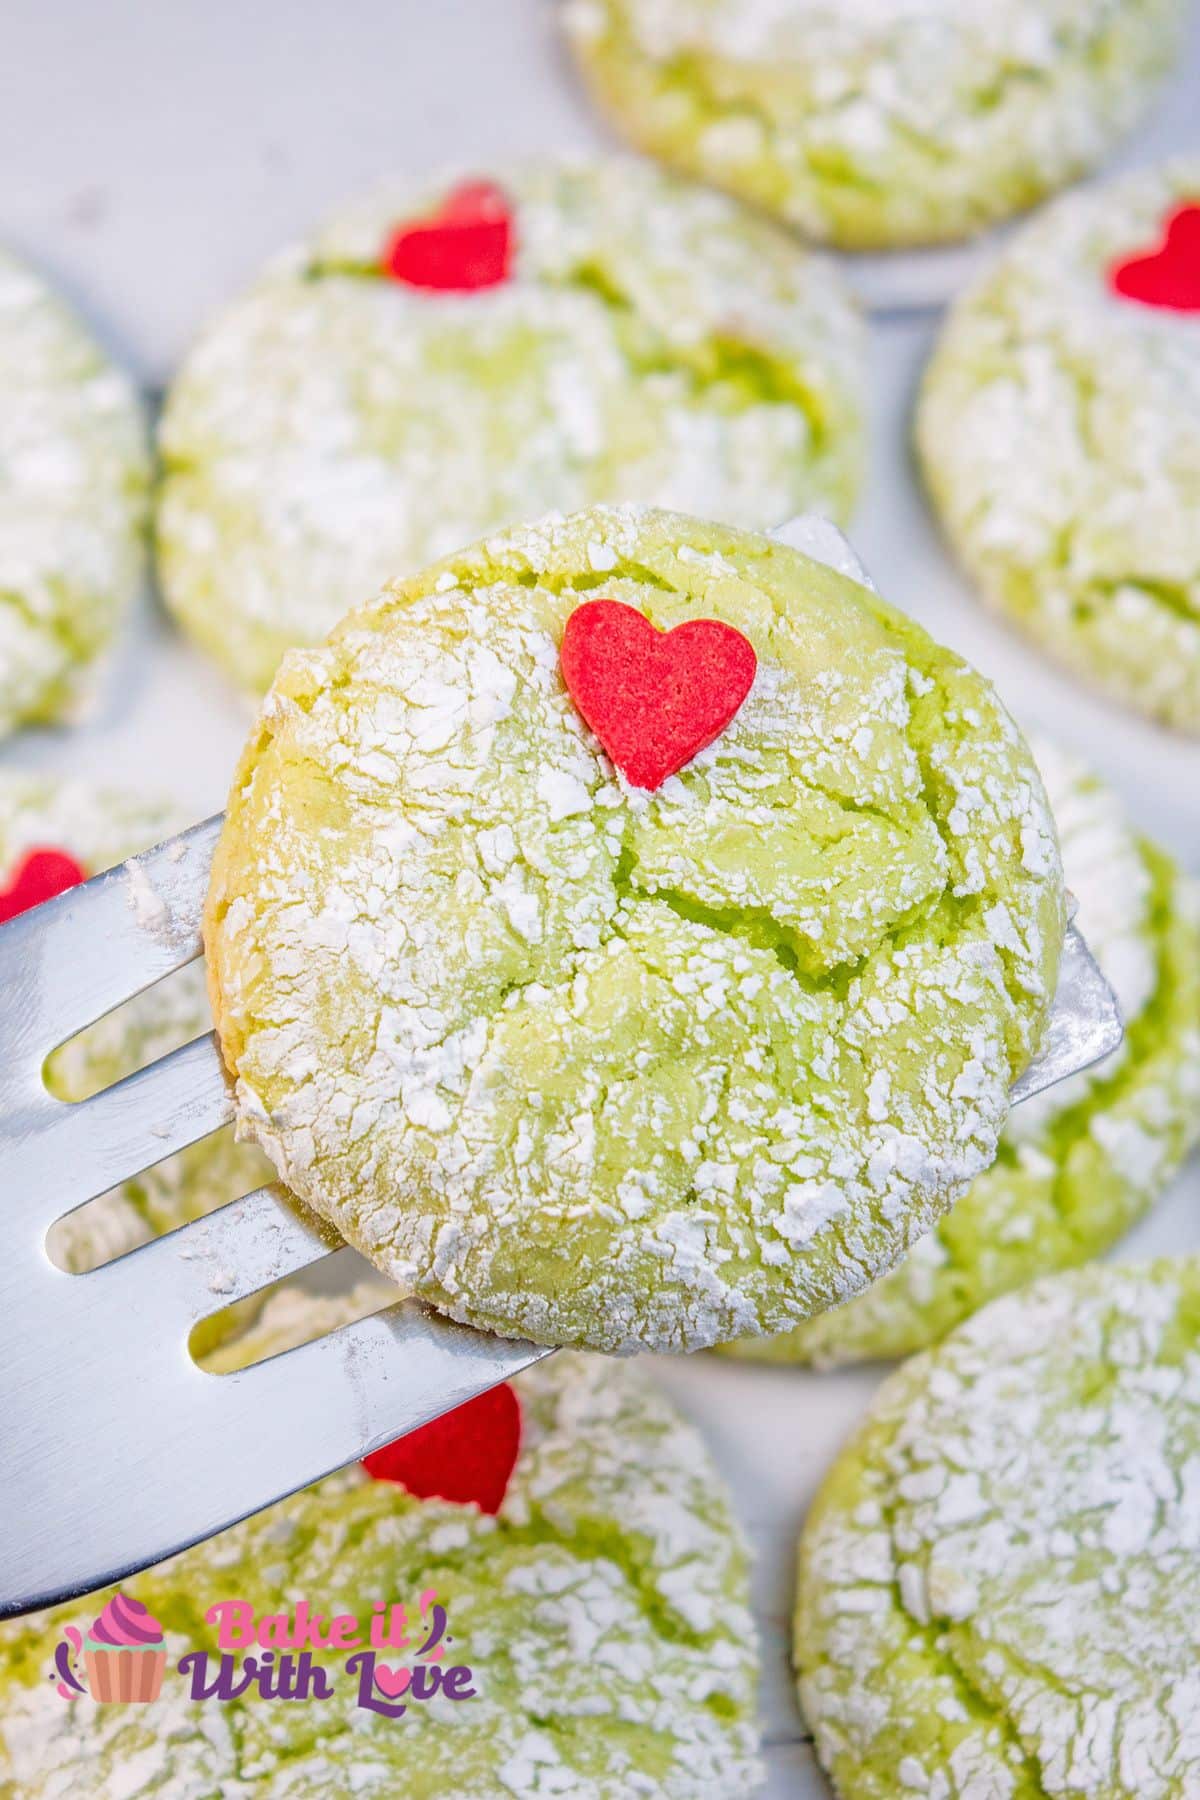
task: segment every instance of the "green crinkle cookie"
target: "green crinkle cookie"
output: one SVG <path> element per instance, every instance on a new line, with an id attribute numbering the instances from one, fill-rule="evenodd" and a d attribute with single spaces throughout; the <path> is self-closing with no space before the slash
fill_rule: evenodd
<path id="1" fill-rule="evenodd" d="M 1064 920 L 1061 869 L 1050 811 L 1029 750 L 987 683 L 874 594 L 778 542 L 666 513 L 604 508 L 497 536 L 389 589 L 342 624 L 323 648 L 287 657 L 236 775 L 205 922 L 211 987 L 243 1133 L 264 1148 L 289 1186 L 392 1278 L 458 1318 L 504 1333 L 610 1349 L 689 1348 L 783 1328 L 855 1292 L 891 1266 L 993 1159 L 1012 1081 L 1039 1042 L 1055 983 Z M 658 628 L 715 616 L 747 634 L 760 659 L 754 687 L 729 729 L 655 793 L 627 786 L 566 694 L 557 655 L 564 623 L 581 598 L 601 594 L 641 609 Z"/>
<path id="2" fill-rule="evenodd" d="M 509 280 L 468 294 L 416 290 L 384 276 L 380 258 L 398 224 L 439 211 L 454 182 L 423 192 L 392 186 L 278 262 L 208 330 L 188 358 L 169 393 L 160 436 L 165 469 L 158 519 L 159 560 L 167 601 L 187 630 L 248 688 L 266 688 L 286 647 L 315 642 L 386 581 L 512 520 L 604 501 L 651 501 L 762 528 L 812 508 L 845 517 L 858 486 L 864 454 L 862 328 L 836 270 L 764 220 L 711 192 L 667 178 L 648 165 L 618 159 L 533 164 L 502 173 L 516 246 Z"/>
<path id="3" fill-rule="evenodd" d="M 63 1702 L 50 1679 L 54 1646 L 68 1622 L 85 1630 L 108 1593 L 0 1627 L 0 1750 L 14 1797 L 37 1800 L 84 1794 L 99 1800 L 263 1800 L 344 1800 L 369 1793 L 427 1800 L 521 1800 L 535 1794 L 583 1800 L 716 1800 L 755 1793 L 760 1778 L 755 1711 L 757 1652 L 749 1608 L 746 1554 L 725 1493 L 701 1439 L 654 1387 L 629 1368 L 563 1355 L 515 1380 L 523 1414 L 520 1452 L 498 1517 L 440 1500 L 420 1501 L 355 1469 L 331 1478 L 128 1583 L 165 1629 L 168 1656 L 162 1695 L 148 1706 L 96 1706 L 88 1697 Z M 415 1617 L 417 1595 L 431 1586 L 447 1609 L 452 1643 L 445 1661 L 472 1669 L 475 1698 L 413 1702 L 399 1721 L 354 1708 L 357 1679 L 326 1653 L 335 1693 L 326 1701 L 191 1701 L 176 1665 L 184 1651 L 216 1645 L 204 1611 L 218 1600 L 247 1599 L 261 1616 L 308 1599 L 314 1613 L 370 1618 L 376 1600 L 402 1601 Z M 260 1354 L 281 1350 L 312 1322 L 303 1303 L 293 1316 L 272 1309 L 244 1347 Z M 394 1651 L 380 1660 L 402 1665 L 412 1652 Z"/>
<path id="4" fill-rule="evenodd" d="M 1156 249 L 1169 215 L 1183 203 L 1200 203 L 1200 160 L 1193 157 L 1061 200 L 1021 232 L 993 267 L 954 307 L 924 377 L 915 427 L 924 476 L 948 537 L 985 599 L 1074 672 L 1140 710 L 1190 733 L 1200 732 L 1200 314 L 1141 303 L 1112 290 L 1112 267 Z"/>
<path id="5" fill-rule="evenodd" d="M 565 0 L 565 28 L 595 97 L 634 143 L 777 214 L 813 237 L 856 249 L 959 239 L 1031 204 L 1093 168 L 1142 114 L 1159 79 L 1172 67 L 1186 0 L 831 0 Z"/>
<path id="6" fill-rule="evenodd" d="M 986 1307 L 936 1348 L 913 1359 L 891 1377 L 824 1484 L 801 1537 L 795 1652 L 801 1702 L 822 1760 L 843 1800 L 1184 1800 L 1200 1791 L 1200 1673 L 1195 1655 L 1200 1575 L 1200 1260 L 1184 1259 L 1055 1275 Z"/>
<path id="7" fill-rule="evenodd" d="M 1196 888 L 1159 849 L 1138 837 L 1118 798 L 1067 755 L 1040 739 L 1034 746 L 1060 834 L 1067 884 L 1079 903 L 1078 923 L 1117 994 L 1127 1028 L 1123 1047 L 1102 1064 L 1047 1091 L 1012 1113 L 994 1164 L 896 1269 L 854 1299 L 778 1337 L 725 1347 L 735 1354 L 766 1360 L 831 1363 L 905 1355 L 935 1341 L 984 1303 L 1045 1271 L 1072 1266 L 1109 1248 L 1154 1202 L 1200 1134 L 1200 909 Z"/>
<path id="8" fill-rule="evenodd" d="M 48 722 L 69 714 L 86 692 L 85 672 L 112 638 L 122 613 L 135 596 L 143 577 L 149 462 L 140 407 L 131 383 L 113 367 L 75 317 L 29 268 L 0 251 L 0 607 L 0 736 L 23 724 Z"/>
<path id="9" fill-rule="evenodd" d="M 262 1184 L 273 1176 L 270 1165 L 251 1147 L 237 1145 L 228 1128 L 175 1155 L 57 1222 L 49 1235 L 50 1252 L 61 1265 L 78 1272 L 93 1267 Z M 54 849 L 68 854 L 87 875 L 96 874 L 160 841 L 190 822 L 173 807 L 113 790 L 47 777 L 6 773 L 0 776 L 0 892 L 10 886 L 31 851 Z M 212 1028 L 202 970 L 195 965 L 176 974 L 100 1020 L 54 1053 L 47 1067 L 48 1086 L 59 1098 L 77 1103 Z"/>

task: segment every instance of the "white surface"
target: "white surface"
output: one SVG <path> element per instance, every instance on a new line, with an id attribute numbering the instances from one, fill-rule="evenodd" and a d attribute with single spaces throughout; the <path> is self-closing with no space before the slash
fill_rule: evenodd
<path id="1" fill-rule="evenodd" d="M 529 149 L 601 143 L 551 31 L 551 0 L 257 0 L 253 7 L 217 0 L 149 6 L 136 0 L 10 0 L 5 10 L 5 91 L 0 113 L 0 233 L 59 278 L 146 381 L 161 381 L 209 309 L 247 280 L 261 259 L 357 188 L 398 167 L 418 175 L 444 162 L 477 163 Z M 876 329 L 873 347 L 874 454 L 871 484 L 852 538 L 883 591 L 992 676 L 1015 711 L 1092 760 L 1124 793 L 1144 825 L 1200 871 L 1200 745 L 1160 732 L 1070 684 L 976 606 L 944 557 L 911 477 L 906 412 L 933 327 L 918 318 Z M 810 1756 L 794 1705 L 785 1652 L 795 1534 L 819 1477 L 875 1387 L 879 1371 L 817 1376 L 696 1358 L 662 1365 L 663 1378 L 707 1431 L 757 1547 L 756 1587 L 765 1658 L 764 1721 L 772 1800 L 818 1800 L 829 1793 Z M 157 616 L 145 612 L 107 675 L 99 716 L 78 732 L 32 734 L 0 750 L 0 764 L 53 768 L 171 791 L 200 814 L 219 806 L 249 717 L 244 704 Z M 1127 1254 L 1200 1245 L 1200 1170 L 1194 1162 L 1157 1214 L 1127 1241 Z M 1189 116 L 1200 96 L 1200 31 L 1194 32 L 1190 66 L 1126 161 L 1200 138 Z"/>

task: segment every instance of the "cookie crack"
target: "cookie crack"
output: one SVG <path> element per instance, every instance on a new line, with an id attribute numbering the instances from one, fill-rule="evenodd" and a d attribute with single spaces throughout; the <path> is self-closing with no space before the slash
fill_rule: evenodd
<path id="1" fill-rule="evenodd" d="M 694 343 L 681 343 L 652 323 L 598 257 L 584 259 L 562 274 L 540 273 L 533 284 L 545 292 L 586 296 L 602 308 L 610 320 L 628 371 L 634 376 L 675 375 L 683 378 L 694 398 L 727 396 L 733 412 L 739 400 L 753 404 L 795 407 L 803 416 L 808 428 L 811 452 L 818 457 L 828 456 L 834 448 L 834 424 L 817 392 L 780 358 L 735 331 L 713 331 Z M 349 258 L 319 258 L 310 263 L 301 279 L 314 282 L 329 276 L 380 282 L 388 279 L 378 264 Z"/>
<path id="2" fill-rule="evenodd" d="M 993 1730 L 999 1738 L 1001 1753 L 1009 1767 L 1029 1785 L 1012 1795 L 1010 1800 L 1053 1800 L 1043 1781 L 1041 1766 L 1023 1742 L 1008 1712 L 976 1682 L 957 1656 L 947 1622 L 932 1618 L 925 1624 L 916 1619 L 905 1604 L 899 1578 L 902 1560 L 896 1548 L 897 1527 L 904 1503 L 896 1493 L 878 1501 L 882 1528 L 889 1546 L 894 1577 L 884 1587 L 907 1630 L 907 1643 L 887 1661 L 909 1661 L 916 1641 L 933 1666 L 953 1684 L 956 1698 L 967 1713 L 974 1730 Z"/>

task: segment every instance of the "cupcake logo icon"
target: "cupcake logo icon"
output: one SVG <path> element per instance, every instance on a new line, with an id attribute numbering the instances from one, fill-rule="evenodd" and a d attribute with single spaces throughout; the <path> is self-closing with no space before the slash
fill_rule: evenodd
<path id="1" fill-rule="evenodd" d="M 120 1590 L 112 1596 L 85 1635 L 69 1625 L 56 1651 L 55 1664 L 59 1694 L 66 1698 L 86 1693 L 99 1703 L 145 1703 L 159 1697 L 166 1664 L 166 1649 L 162 1628 L 143 1604 Z M 86 1681 L 78 1676 L 81 1657 Z"/>

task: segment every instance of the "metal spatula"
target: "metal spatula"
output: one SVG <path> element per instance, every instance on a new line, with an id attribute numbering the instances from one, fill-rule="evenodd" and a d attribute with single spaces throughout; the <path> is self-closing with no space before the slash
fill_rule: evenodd
<path id="1" fill-rule="evenodd" d="M 55 1220 L 231 1121 L 233 1102 L 213 1035 L 199 1039 L 78 1105 L 50 1096 L 42 1075 L 48 1054 L 95 1020 L 201 954 L 200 923 L 218 817 L 0 927 L 0 1615 L 18 1613 L 115 1581 L 226 1526 L 473 1397 L 548 1353 L 543 1348 L 472 1332 L 407 1301 L 232 1375 L 208 1374 L 189 1356 L 188 1335 L 196 1320 L 337 1252 L 321 1230 L 266 1187 L 84 1275 L 64 1274 L 46 1256 L 46 1234 Z M 1108 1054 L 1122 1038 L 1116 1001 L 1077 933 L 1069 932 L 1047 1046 L 1013 1089 L 1021 1100 Z M 842 536 L 821 521 L 796 521 L 779 534 L 814 556 L 865 580 Z"/>

